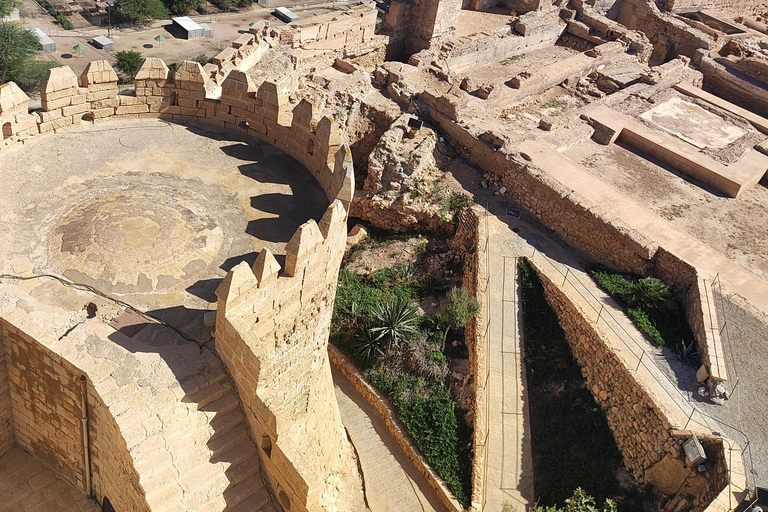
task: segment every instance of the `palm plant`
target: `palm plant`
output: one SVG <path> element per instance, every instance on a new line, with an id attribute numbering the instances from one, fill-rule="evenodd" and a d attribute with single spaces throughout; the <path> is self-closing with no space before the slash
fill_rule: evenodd
<path id="1" fill-rule="evenodd" d="M 674 307 L 674 302 L 672 298 L 672 294 L 667 285 L 657 278 L 648 277 L 640 279 L 632 291 L 624 297 L 630 307 L 638 307 L 646 309 L 662 311 L 668 311 Z"/>
<path id="2" fill-rule="evenodd" d="M 397 345 L 403 340 L 414 335 L 418 332 L 418 326 L 419 316 L 417 312 L 417 307 L 407 300 L 401 297 L 397 297 L 391 301 L 380 305 L 373 311 L 375 326 L 370 328 L 371 333 L 381 340 L 384 345 Z"/>
<path id="3" fill-rule="evenodd" d="M 364 322 L 359 325 L 354 337 L 356 345 L 355 348 L 357 354 L 367 361 L 370 361 L 374 359 L 378 356 L 384 354 L 381 338 L 376 336 L 372 331 L 372 325 L 368 322 Z"/>

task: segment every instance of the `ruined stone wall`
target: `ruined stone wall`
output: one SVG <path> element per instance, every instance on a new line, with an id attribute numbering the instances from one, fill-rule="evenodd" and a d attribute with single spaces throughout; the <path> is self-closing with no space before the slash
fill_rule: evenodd
<path id="1" fill-rule="evenodd" d="M 448 67 L 453 73 L 459 73 L 475 66 L 479 63 L 499 62 L 507 57 L 534 51 L 553 46 L 566 28 L 565 22 L 555 13 L 546 14 L 533 12 L 531 16 L 524 16 L 517 23 L 516 28 L 520 32 L 511 32 L 505 35 L 481 33 L 452 40 L 446 49 L 440 49 L 446 56 Z"/>
<path id="2" fill-rule="evenodd" d="M 744 104 L 757 113 L 764 116 L 768 115 L 768 96 L 765 88 L 760 86 L 760 84 L 742 79 L 736 74 L 731 73 L 726 65 L 727 61 L 723 60 L 719 62 L 705 56 L 698 67 L 704 76 L 704 85 L 706 89 L 717 91 L 717 95 L 737 103 Z"/>
<path id="3" fill-rule="evenodd" d="M 230 372 L 239 392 L 254 439 L 257 443 L 268 480 L 282 505 L 293 510 L 321 510 L 327 506 L 328 494 L 334 492 L 334 479 L 341 479 L 354 459 L 343 455 L 349 450 L 335 397 L 328 358 L 327 347 L 338 273 L 345 248 L 346 232 L 346 212 L 340 201 L 334 201 L 318 225 L 313 219 L 300 227 L 286 246 L 286 262 L 283 270 L 268 250 L 262 250 L 251 269 L 243 262 L 232 270 L 218 290 L 216 348 Z"/>
<path id="4" fill-rule="evenodd" d="M 451 139 L 453 147 L 463 156 L 471 160 L 487 171 L 501 176 L 508 194 L 519 204 L 564 238 L 599 258 L 632 272 L 645 275 L 650 260 L 656 249 L 648 240 L 644 240 L 640 234 L 624 229 L 613 217 L 606 218 L 601 210 L 590 205 L 584 205 L 567 190 L 528 164 L 523 156 L 505 149 L 500 149 L 485 141 L 482 133 L 471 127 L 463 126 L 457 118 L 457 97 L 436 97 L 424 92 L 420 97 L 428 106 L 430 116 Z"/>
<path id="5" fill-rule="evenodd" d="M 469 357 L 470 373 L 473 377 L 472 388 L 474 392 L 473 415 L 473 442 L 472 487 L 471 510 L 481 510 L 484 491 L 484 469 L 487 459 L 486 444 L 488 429 L 488 421 L 486 416 L 487 392 L 486 388 L 489 366 L 487 359 L 487 336 L 489 313 L 487 249 L 487 232 L 484 220 L 487 213 L 483 208 L 476 206 L 460 213 L 457 219 L 458 225 L 456 233 L 451 242 L 451 249 L 461 251 L 466 254 L 462 287 L 466 289 L 470 297 L 475 298 L 481 306 L 477 316 L 469 320 L 466 326 L 465 335 Z"/>
<path id="6" fill-rule="evenodd" d="M 768 12 L 768 2 L 765 0 L 660 0 L 659 4 L 668 10 L 675 11 L 689 11 L 710 10 L 725 9 L 741 13 L 764 12 Z"/>
<path id="7" fill-rule="evenodd" d="M 6 352 L 14 427 L 14 439 L 19 445 L 42 460 L 76 487 L 83 489 L 85 484 L 85 470 L 81 414 L 82 388 L 79 379 L 81 373 L 70 363 L 41 345 L 19 329 L 4 320 L 0 320 L 0 338 Z"/>
<path id="8" fill-rule="evenodd" d="M 697 50 L 703 48 L 708 50 L 717 48 L 718 43 L 712 37 L 701 31 L 691 27 L 680 19 L 666 13 L 661 12 L 652 0 L 623 0 L 617 17 L 617 21 L 632 30 L 643 31 L 655 46 L 654 57 L 655 62 L 665 62 L 679 54 L 693 59 Z"/>

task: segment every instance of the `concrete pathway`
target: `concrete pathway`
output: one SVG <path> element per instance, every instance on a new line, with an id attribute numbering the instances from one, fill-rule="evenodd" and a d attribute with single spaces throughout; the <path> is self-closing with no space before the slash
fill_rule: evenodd
<path id="1" fill-rule="evenodd" d="M 41 461 L 20 448 L 14 446 L 0 458 L 0 512 L 97 512 L 101 510 L 95 501 L 88 498 L 83 490 L 75 487 L 57 475 Z"/>
<path id="2" fill-rule="evenodd" d="M 336 394 L 342 420 L 349 433 L 358 455 L 364 481 L 367 502 L 372 512 L 393 512 L 397 511 L 418 512 L 442 512 L 447 510 L 425 478 L 415 468 L 408 457 L 389 433 L 383 420 L 341 373 L 332 366 Z"/>
<path id="3" fill-rule="evenodd" d="M 488 313 L 487 350 L 489 373 L 486 398 L 488 437 L 486 444 L 485 506 L 482 510 L 501 511 L 506 501 L 522 512 L 534 502 L 533 476 L 530 425 L 522 355 L 522 334 L 521 311 L 518 306 L 520 294 L 517 273 L 517 258 L 522 255 L 523 242 L 508 226 L 491 216 L 488 220 L 489 243 L 487 261 L 489 279 L 486 309 Z"/>

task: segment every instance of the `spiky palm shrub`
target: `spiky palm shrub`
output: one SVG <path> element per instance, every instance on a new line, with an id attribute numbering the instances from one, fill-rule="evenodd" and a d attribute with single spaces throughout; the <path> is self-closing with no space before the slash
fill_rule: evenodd
<path id="1" fill-rule="evenodd" d="M 359 326 L 354 336 L 356 353 L 365 360 L 369 362 L 384 354 L 384 347 L 381 338 L 376 336 L 372 329 L 373 327 L 370 322 L 364 321 Z"/>
<path id="2" fill-rule="evenodd" d="M 671 292 L 667 285 L 657 278 L 648 277 L 640 279 L 632 291 L 626 295 L 625 299 L 629 306 L 643 308 L 660 311 L 670 311 L 674 306 Z"/>
<path id="3" fill-rule="evenodd" d="M 404 340 L 417 334 L 418 328 L 419 316 L 417 312 L 417 307 L 408 300 L 401 297 L 397 297 L 386 303 L 380 305 L 373 311 L 374 322 L 375 326 L 371 327 L 370 330 L 375 337 L 380 339 L 384 346 L 397 345 Z"/>

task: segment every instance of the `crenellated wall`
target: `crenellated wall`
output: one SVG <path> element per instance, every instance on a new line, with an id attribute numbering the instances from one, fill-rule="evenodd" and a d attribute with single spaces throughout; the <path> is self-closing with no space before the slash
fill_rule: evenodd
<path id="1" fill-rule="evenodd" d="M 162 59 L 148 58 L 135 75 L 135 95 L 118 95 L 117 76 L 107 61 L 97 61 L 89 64 L 82 75 L 80 82 L 68 66 L 51 69 L 43 83 L 41 92 L 42 110 L 28 114 L 28 98 L 13 82 L 0 87 L 0 124 L 8 134 L 1 148 L 36 135 L 64 130 L 71 126 L 114 118 L 152 117 L 183 122 L 200 122 L 234 129 L 275 145 L 298 160 L 309 169 L 326 192 L 329 202 L 338 197 L 347 208 L 353 193 L 351 154 L 348 148 L 342 145 L 342 131 L 334 119 L 321 115 L 316 106 L 304 99 L 294 106 L 288 102 L 292 81 L 277 82 L 264 81 L 257 87 L 250 75 L 239 70 L 231 70 L 221 84 L 219 98 L 211 99 L 208 91 L 216 88 L 200 64 L 188 61 L 179 66 L 173 82 L 169 82 L 169 71 Z"/>
<path id="2" fill-rule="evenodd" d="M 284 508 L 292 510 L 320 510 L 329 508 L 329 497 L 337 493 L 337 481 L 344 480 L 354 464 L 335 398 L 327 351 L 329 331 L 339 269 L 345 249 L 347 213 L 340 200 L 335 200 L 318 224 L 311 220 L 300 227 L 286 246 L 286 263 L 282 269 L 268 249 L 262 250 L 252 268 L 243 262 L 229 273 L 218 290 L 216 348 L 231 374 L 239 392 L 254 439 L 259 446 L 262 463 L 269 483 Z"/>

